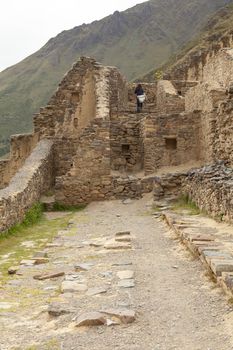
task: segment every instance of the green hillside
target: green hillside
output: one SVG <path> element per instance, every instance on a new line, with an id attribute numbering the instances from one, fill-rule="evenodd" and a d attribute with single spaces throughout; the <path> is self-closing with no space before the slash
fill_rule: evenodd
<path id="1" fill-rule="evenodd" d="M 165 78 L 169 79 L 175 76 L 179 69 L 185 70 L 185 67 L 189 67 L 192 61 L 193 57 L 200 56 L 202 51 L 204 52 L 208 51 L 220 40 L 232 32 L 233 28 L 233 4 L 230 4 L 219 10 L 214 16 L 213 15 L 204 27 L 202 31 L 195 38 L 189 42 L 175 54 L 171 56 L 169 60 L 164 64 L 157 68 L 155 68 L 136 80 L 141 80 L 149 82 L 154 81 L 156 75 L 160 75 L 163 74 Z"/>
<path id="2" fill-rule="evenodd" d="M 165 62 L 186 43 L 196 35 L 207 22 L 210 16 L 223 6 L 233 1 L 231 0 L 150 0 L 123 12 L 116 12 L 112 15 L 90 24 L 79 26 L 59 34 L 38 51 L 24 60 L 0 73 L 0 154 L 5 152 L 6 141 L 11 134 L 30 131 L 32 127 L 32 115 L 42 106 L 46 104 L 65 72 L 69 70 L 73 62 L 83 55 L 95 57 L 99 61 L 108 65 L 115 65 L 131 80 L 159 66 Z"/>

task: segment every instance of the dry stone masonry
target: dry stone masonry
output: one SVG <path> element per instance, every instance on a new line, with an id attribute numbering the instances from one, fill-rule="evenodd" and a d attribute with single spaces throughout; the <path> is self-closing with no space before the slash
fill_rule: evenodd
<path id="1" fill-rule="evenodd" d="M 212 215 L 221 215 L 224 219 L 232 221 L 232 203 L 230 199 L 231 168 L 233 163 L 233 134 L 232 130 L 233 100 L 232 76 L 233 68 L 233 48 L 220 47 L 198 65 L 198 74 L 187 73 L 176 71 L 172 76 L 172 80 L 162 80 L 156 83 L 143 85 L 147 97 L 142 113 L 136 113 L 136 103 L 134 94 L 135 84 L 128 84 L 115 67 L 104 67 L 91 58 L 82 57 L 65 76 L 48 105 L 40 110 L 34 117 L 34 133 L 30 135 L 19 135 L 12 137 L 10 159 L 0 161 L 0 208 L 1 216 L 0 231 L 4 231 L 21 220 L 27 209 L 49 189 L 55 191 L 55 201 L 65 205 L 76 205 L 98 200 L 113 199 L 140 198 L 142 194 L 154 190 L 156 199 L 168 194 L 177 195 L 182 191 L 190 196 L 198 204 Z M 168 174 L 175 167 L 192 168 L 194 164 L 200 164 L 205 167 L 192 173 L 182 173 L 158 176 L 164 168 Z M 226 168 L 219 168 L 219 161 L 224 161 Z M 13 184 L 17 189 L 17 195 L 12 192 Z M 215 180 L 219 170 L 221 179 Z M 217 198 L 210 203 L 208 198 Z M 211 169 L 206 164 L 211 164 Z"/>

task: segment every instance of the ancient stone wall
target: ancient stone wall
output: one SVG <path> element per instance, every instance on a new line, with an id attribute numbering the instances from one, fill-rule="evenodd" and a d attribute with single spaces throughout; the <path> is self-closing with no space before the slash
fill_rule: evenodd
<path id="1" fill-rule="evenodd" d="M 0 224 L 0 233 L 6 230 L 23 219 L 26 212 L 34 203 L 40 199 L 41 195 L 53 186 L 54 180 L 54 171 L 52 145 L 54 144 L 49 140 L 42 140 L 37 145 L 21 168 L 11 180 L 8 186 L 0 191 L 0 215 L 1 219 Z"/>
<path id="2" fill-rule="evenodd" d="M 214 142 L 214 149 L 215 159 L 224 160 L 229 166 L 233 167 L 233 92 L 232 90 L 230 95 L 229 93 L 229 98 L 220 104 L 219 107 L 215 113 L 216 119 L 215 125 Z"/>
<path id="3" fill-rule="evenodd" d="M 203 69 L 214 56 L 218 54 L 221 49 L 226 48 L 233 48 L 233 34 L 231 30 L 229 32 L 221 36 L 218 40 L 216 39 L 210 38 L 209 42 L 209 46 L 197 49 L 192 51 L 187 55 L 176 63 L 172 69 L 165 74 L 166 79 L 173 80 L 182 80 L 189 81 L 187 80 L 196 81 L 203 81 Z"/>
<path id="4" fill-rule="evenodd" d="M 30 154 L 35 146 L 38 140 L 38 134 L 23 134 L 21 135 L 15 135 L 11 136 L 10 145 L 10 150 L 9 159 L 5 159 L 0 161 L 0 189 L 6 187 L 11 179 L 16 173 L 24 163 L 27 158 Z"/>
<path id="5" fill-rule="evenodd" d="M 111 159 L 111 170 L 117 170 L 123 172 L 130 172 L 137 171 L 142 169 L 142 159 L 140 139 L 140 120 L 141 118 L 139 114 L 126 114 L 120 115 L 116 118 L 111 118 L 110 131 L 110 137 Z"/>
<path id="6" fill-rule="evenodd" d="M 157 171 L 160 167 L 167 166 L 184 164 L 192 160 L 199 160 L 200 158 L 199 138 L 200 132 L 200 113 L 182 113 L 178 114 L 147 116 L 143 121 L 143 139 L 144 165 L 145 175 L 147 175 Z"/>

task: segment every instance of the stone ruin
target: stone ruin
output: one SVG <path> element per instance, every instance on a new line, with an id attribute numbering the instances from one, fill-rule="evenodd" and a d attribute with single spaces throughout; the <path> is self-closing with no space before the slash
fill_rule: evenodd
<path id="1" fill-rule="evenodd" d="M 115 67 L 104 67 L 91 58 L 82 57 L 65 76 L 48 105 L 40 110 L 34 117 L 34 132 L 30 134 L 12 136 L 10 155 L 9 159 L 0 161 L 0 231 L 4 231 L 23 219 L 26 211 L 47 192 L 51 190 L 55 193 L 55 202 L 66 205 L 86 204 L 94 201 L 112 199 L 139 198 L 145 193 L 153 191 L 155 199 L 186 193 L 203 209 L 213 216 L 220 215 L 224 219 L 233 221 L 233 87 L 233 48 L 220 48 L 211 55 L 193 79 L 192 74 L 186 74 L 185 79 L 161 80 L 155 83 L 142 84 L 147 96 L 142 113 L 136 113 L 136 103 L 134 93 L 135 84 L 127 83 Z"/>

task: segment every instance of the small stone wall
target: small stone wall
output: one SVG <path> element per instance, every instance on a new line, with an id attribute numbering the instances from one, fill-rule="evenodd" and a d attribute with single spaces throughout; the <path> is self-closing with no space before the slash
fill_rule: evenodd
<path id="1" fill-rule="evenodd" d="M 181 193 L 181 189 L 183 185 L 183 183 L 187 176 L 187 172 L 182 172 L 178 173 L 171 173 L 157 177 L 154 178 L 154 186 L 153 190 L 154 200 L 156 201 L 164 198 L 165 197 L 171 197 L 176 198 L 174 197 L 179 197 Z"/>
<path id="2" fill-rule="evenodd" d="M 13 177 L 23 164 L 34 148 L 38 140 L 38 134 L 23 134 L 21 135 L 15 135 L 11 136 L 10 149 L 10 159 L 5 159 L 0 161 L 0 190 L 8 185 L 11 178 Z"/>
<path id="3" fill-rule="evenodd" d="M 53 162 L 52 141 L 44 140 L 39 142 L 23 166 L 11 180 L 7 188 L 0 190 L 0 232 L 7 230 L 12 226 L 22 221 L 26 212 L 41 196 L 45 192 L 50 189 L 54 181 L 53 168 Z"/>
<path id="4" fill-rule="evenodd" d="M 182 192 L 188 195 L 198 206 L 202 210 L 206 212 L 211 216 L 218 219 L 227 221 L 232 223 L 233 221 L 233 169 L 225 166 L 223 161 L 218 163 L 210 166 L 206 166 L 200 169 L 195 170 L 188 172 L 187 176 L 183 184 Z"/>

